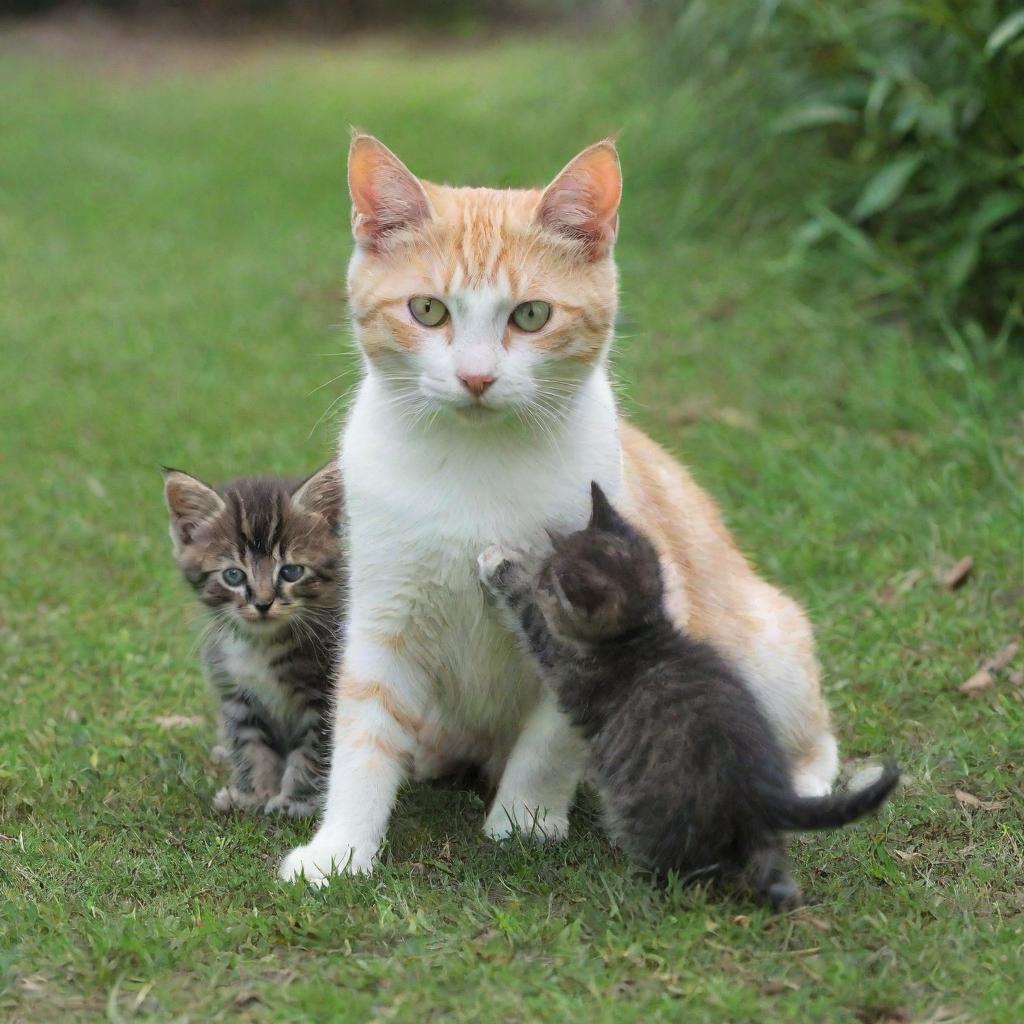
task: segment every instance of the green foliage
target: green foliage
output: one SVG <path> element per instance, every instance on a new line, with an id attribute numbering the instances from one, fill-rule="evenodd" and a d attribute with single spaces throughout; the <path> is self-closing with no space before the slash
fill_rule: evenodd
<path id="1" fill-rule="evenodd" d="M 747 128 L 749 153 L 768 178 L 791 159 L 793 139 L 801 135 L 819 139 L 834 162 L 826 174 L 802 187 L 804 209 L 812 214 L 797 236 L 803 245 L 839 237 L 874 268 L 880 292 L 896 293 L 949 328 L 1006 338 L 1024 326 L 1024 10 L 1017 0 L 759 0 L 714 6 L 701 0 L 661 4 L 662 26 L 669 28 L 659 45 L 682 80 L 721 67 L 719 81 L 744 69 L 753 108 L 769 118 Z M 765 133 L 777 136 L 774 148 Z"/>

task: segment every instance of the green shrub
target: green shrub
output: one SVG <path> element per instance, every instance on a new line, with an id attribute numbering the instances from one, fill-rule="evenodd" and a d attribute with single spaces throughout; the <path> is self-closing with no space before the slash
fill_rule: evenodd
<path id="1" fill-rule="evenodd" d="M 979 323 L 987 332 L 1005 335 L 1021 325 L 1024 294 L 1024 6 L 999 0 L 883 0 L 859 5 L 796 0 L 779 9 L 779 31 L 802 40 L 808 92 L 801 103 L 779 118 L 778 128 L 824 131 L 857 172 L 804 229 L 806 240 L 838 232 L 880 263 L 896 286 L 922 299 L 933 313 Z"/>
<path id="2" fill-rule="evenodd" d="M 1024 333 L 1024 8 L 1019 0 L 746 0 L 717 4 L 699 0 L 665 0 L 660 5 L 658 47 L 679 81 L 719 69 L 721 79 L 748 68 L 751 106 L 773 112 L 759 132 L 748 125 L 749 150 L 761 160 L 760 174 L 777 176 L 798 136 L 821 139 L 835 158 L 835 172 L 825 180 L 803 183 L 801 202 L 810 215 L 797 235 L 801 248 L 838 238 L 875 267 L 881 291 L 898 294 L 948 327 L 1001 340 Z"/>

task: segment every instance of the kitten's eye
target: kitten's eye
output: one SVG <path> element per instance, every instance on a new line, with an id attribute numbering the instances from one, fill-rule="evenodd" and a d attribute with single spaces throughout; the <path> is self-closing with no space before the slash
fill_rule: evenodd
<path id="1" fill-rule="evenodd" d="M 236 567 L 231 567 L 223 571 L 222 578 L 229 586 L 236 587 L 242 584 L 246 580 L 246 575 L 244 571 Z"/>
<path id="2" fill-rule="evenodd" d="M 438 298 L 419 296 L 411 299 L 409 303 L 409 309 L 413 317 L 420 323 L 428 327 L 436 327 L 441 325 L 448 319 L 448 309 Z"/>
<path id="3" fill-rule="evenodd" d="M 287 564 L 282 566 L 279 572 L 280 578 L 290 583 L 295 582 L 303 576 L 305 570 L 303 566 L 294 564 Z"/>
<path id="4" fill-rule="evenodd" d="M 543 301 L 535 300 L 522 303 L 513 310 L 511 320 L 517 327 L 526 332 L 534 332 L 540 330 L 548 321 L 551 311 L 550 305 Z"/>

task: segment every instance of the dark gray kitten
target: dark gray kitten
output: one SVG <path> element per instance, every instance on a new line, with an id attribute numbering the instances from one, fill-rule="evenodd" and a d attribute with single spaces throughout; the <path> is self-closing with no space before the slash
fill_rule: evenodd
<path id="1" fill-rule="evenodd" d="M 498 600 L 567 714 L 591 744 L 596 779 L 613 834 L 659 877 L 673 871 L 688 879 L 711 876 L 746 879 L 760 896 L 775 906 L 795 905 L 800 893 L 790 876 L 782 830 L 836 828 L 881 806 L 899 780 L 899 769 L 889 765 L 878 780 L 856 793 L 805 799 L 795 793 L 786 759 L 766 719 L 740 675 L 708 644 L 683 636 L 663 611 L 660 564 L 653 545 L 616 513 L 597 484 L 593 485 L 593 514 L 587 529 L 565 537 L 551 536 L 555 551 L 536 575 L 514 556 L 492 547 L 479 556 L 480 578 Z"/>
<path id="2" fill-rule="evenodd" d="M 299 484 L 268 476 L 243 479 L 215 488 L 178 470 L 165 470 L 165 495 L 176 562 L 209 614 L 210 623 L 202 641 L 201 658 L 205 674 L 220 699 L 222 747 L 214 748 L 232 764 L 231 782 L 215 795 L 214 808 L 224 811 L 236 808 L 302 817 L 317 811 L 329 747 L 328 708 L 341 612 L 344 560 L 338 533 L 342 510 L 342 490 L 339 469 L 333 462 Z"/>

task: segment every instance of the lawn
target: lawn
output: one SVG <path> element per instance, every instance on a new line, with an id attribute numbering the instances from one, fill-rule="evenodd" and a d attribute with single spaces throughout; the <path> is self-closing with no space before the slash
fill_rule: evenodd
<path id="1" fill-rule="evenodd" d="M 715 226 L 701 211 L 724 115 L 694 90 L 672 97 L 684 157 L 672 172 L 646 166 L 654 118 L 611 73 L 634 74 L 628 43 L 517 39 L 486 45 L 382 42 L 228 52 L 221 61 L 95 61 L 9 47 L 0 51 L 0 323 L 4 387 L 0 415 L 0 686 L 0 1017 L 11 1020 L 109 1020 L 706 1021 L 1012 1022 L 1024 1019 L 1024 689 L 1005 673 L 973 700 L 957 687 L 1020 632 L 1024 597 L 1024 360 L 1013 352 L 998 359 L 932 336 L 899 310 L 878 311 L 870 276 L 840 251 L 790 258 L 799 197 L 774 197 L 773 215 Z M 381 871 L 312 894 L 274 881 L 275 864 L 312 826 L 214 814 L 213 711 L 193 654 L 197 618 L 171 563 L 158 465 L 171 463 L 211 479 L 249 471 L 310 471 L 329 455 L 355 370 L 341 287 L 350 244 L 343 161 L 350 123 L 377 133 L 425 177 L 503 185 L 542 182 L 593 138 L 619 131 L 626 185 L 619 246 L 624 307 L 614 366 L 627 413 L 694 468 L 763 572 L 805 602 L 816 624 L 826 683 L 846 759 L 891 751 L 908 769 L 907 785 L 880 818 L 793 844 L 809 907 L 783 916 L 687 890 L 655 894 L 600 837 L 584 804 L 569 842 L 544 849 L 484 841 L 480 798 L 454 789 L 415 788 L 400 801 Z M 828 173 L 828 157 L 794 143 L 793 163 L 774 185 L 751 182 L 745 204 L 756 209 L 763 189 Z M 975 569 L 959 589 L 944 589 L 938 577 L 966 555 Z"/>

